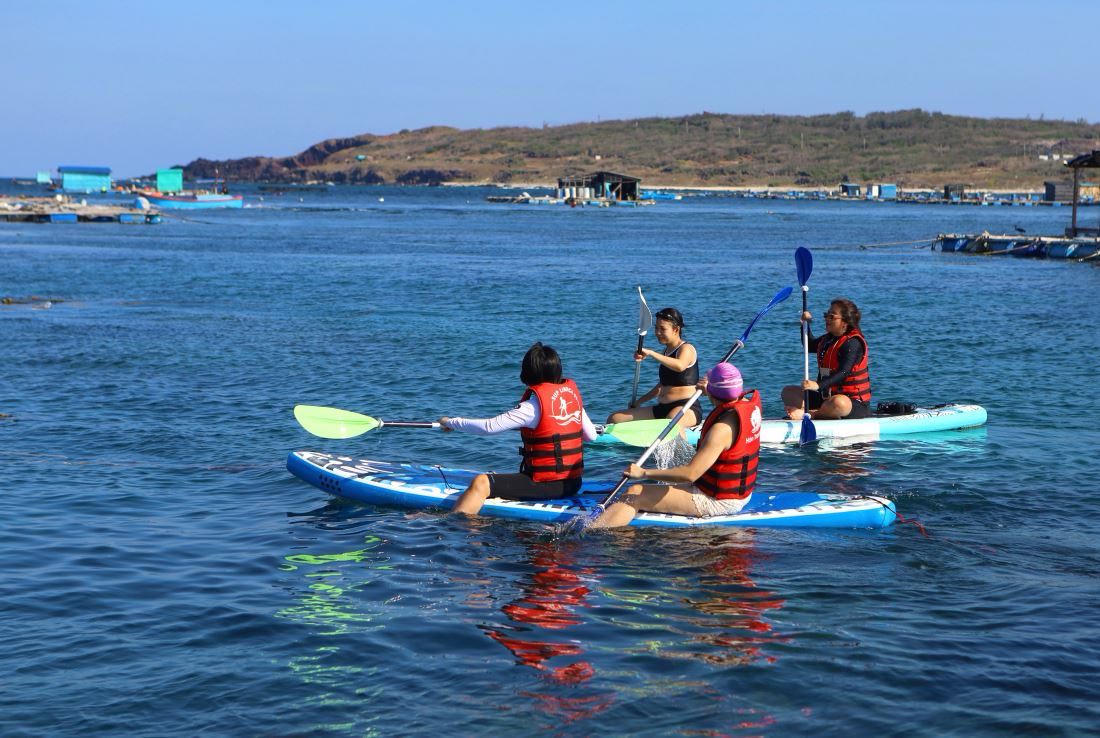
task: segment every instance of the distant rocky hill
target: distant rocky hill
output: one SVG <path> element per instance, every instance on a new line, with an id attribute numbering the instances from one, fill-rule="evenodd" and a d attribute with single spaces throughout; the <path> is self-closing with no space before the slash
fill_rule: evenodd
<path id="1" fill-rule="evenodd" d="M 1077 121 L 957 117 L 915 109 L 858 116 L 850 112 L 813 116 L 699 114 L 673 118 L 650 118 L 527 128 L 513 127 L 463 130 L 439 126 L 385 135 L 365 135 L 323 141 L 296 155 L 282 158 L 256 157 L 218 161 L 198 159 L 185 166 L 187 178 L 223 176 L 236 180 L 296 183 L 317 180 L 341 183 L 390 184 L 486 183 L 553 184 L 561 176 L 606 169 L 639 177 L 649 186 L 834 186 L 842 180 L 892 182 L 904 187 L 936 187 L 956 182 L 976 187 L 1041 188 L 1043 181 L 1067 177 L 1060 158 L 1100 148 L 1100 125 Z"/>

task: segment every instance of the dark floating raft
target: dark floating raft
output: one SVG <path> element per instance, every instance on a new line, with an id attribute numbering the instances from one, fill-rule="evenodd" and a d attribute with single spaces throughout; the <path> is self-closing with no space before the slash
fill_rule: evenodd
<path id="1" fill-rule="evenodd" d="M 1026 258 L 1072 259 L 1078 261 L 1100 261 L 1100 237 L 1082 237 L 1072 238 L 1043 236 L 997 235 L 984 232 L 976 235 L 956 234 L 939 234 L 932 244 L 932 249 L 944 252 L 958 252 L 987 255 L 1005 255 Z"/>

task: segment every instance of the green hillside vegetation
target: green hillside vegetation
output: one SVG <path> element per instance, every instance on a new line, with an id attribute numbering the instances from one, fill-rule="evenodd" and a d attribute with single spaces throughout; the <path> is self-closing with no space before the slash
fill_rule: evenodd
<path id="1" fill-rule="evenodd" d="M 385 135 L 367 135 L 323 141 L 295 156 L 280 158 L 256 157 L 224 161 L 196 160 L 185 167 L 188 178 L 213 176 L 215 167 L 230 179 L 278 182 L 333 181 L 339 183 L 437 184 L 442 182 L 522 184 L 554 184 L 560 176 L 608 170 L 641 177 L 645 186 L 754 187 L 834 187 L 845 179 L 856 182 L 892 182 L 907 188 L 938 188 L 956 182 L 979 188 L 1040 189 L 1045 180 L 1068 177 L 1060 161 L 1042 160 L 1040 155 L 1081 153 L 1100 148 L 1100 125 L 1080 121 L 971 118 L 914 109 L 857 116 L 849 112 L 812 116 L 698 114 L 681 117 L 616 120 L 534 128 L 513 127 L 463 130 L 439 126 Z"/>

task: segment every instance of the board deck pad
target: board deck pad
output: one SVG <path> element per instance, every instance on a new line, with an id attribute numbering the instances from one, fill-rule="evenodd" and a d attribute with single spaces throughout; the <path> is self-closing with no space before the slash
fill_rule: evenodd
<path id="1" fill-rule="evenodd" d="M 311 451 L 295 451 L 288 456 L 287 469 L 304 481 L 335 496 L 368 504 L 420 509 L 429 508 L 450 509 L 459 495 L 479 472 L 435 466 L 398 463 Z M 631 524 L 639 526 L 668 526 L 729 525 L 759 527 L 884 527 L 892 524 L 896 516 L 894 504 L 887 499 L 875 496 L 853 497 L 805 492 L 778 492 L 756 491 L 747 506 L 738 514 L 703 518 L 655 513 L 640 513 Z M 555 523 L 561 523 L 588 513 L 601 502 L 618 481 L 585 480 L 579 495 L 570 498 L 542 501 L 520 501 L 489 498 L 481 510 L 482 515 Z"/>

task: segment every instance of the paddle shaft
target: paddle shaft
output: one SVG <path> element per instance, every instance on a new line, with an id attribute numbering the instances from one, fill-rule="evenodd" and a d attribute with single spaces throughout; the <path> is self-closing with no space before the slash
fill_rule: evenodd
<path id="1" fill-rule="evenodd" d="M 804 319 L 804 315 L 807 311 L 808 297 L 808 286 L 803 284 L 801 288 L 802 292 L 802 310 L 803 314 L 802 327 L 804 350 L 804 381 L 808 381 L 809 377 L 809 329 L 808 322 Z M 804 400 L 803 413 L 809 413 L 809 402 L 810 392 L 807 388 L 804 392 Z"/>
<path id="2" fill-rule="evenodd" d="M 379 420 L 379 428 L 386 427 L 422 428 L 439 428 L 440 424 L 436 422 L 408 421 L 385 421 Z"/>
<path id="3" fill-rule="evenodd" d="M 636 359 L 635 362 L 632 395 L 630 407 L 635 407 L 637 403 L 638 383 L 639 385 L 641 360 Z M 639 333 L 636 353 L 641 353 L 644 346 L 644 341 L 645 333 Z"/>
<path id="4" fill-rule="evenodd" d="M 795 253 L 796 267 L 802 294 L 802 330 L 804 349 L 804 383 L 809 381 L 809 321 L 803 317 L 807 312 L 808 288 L 808 280 L 812 271 L 812 254 L 806 247 L 799 247 Z M 810 390 L 804 388 L 803 397 L 803 411 L 799 439 L 800 447 L 816 440 L 816 430 L 810 415 Z"/>
<path id="5" fill-rule="evenodd" d="M 637 347 L 635 352 L 639 354 L 643 351 L 645 337 L 652 322 L 652 314 L 645 299 L 640 284 L 637 289 L 640 304 Z M 637 403 L 637 394 L 640 375 L 640 370 L 641 360 L 636 358 L 635 362 L 632 395 L 629 407 L 636 407 Z"/>

